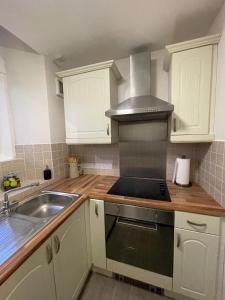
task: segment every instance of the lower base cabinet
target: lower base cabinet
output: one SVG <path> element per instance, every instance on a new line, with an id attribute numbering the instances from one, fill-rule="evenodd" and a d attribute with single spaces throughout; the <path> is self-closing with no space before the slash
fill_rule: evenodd
<path id="1" fill-rule="evenodd" d="M 53 263 L 50 262 L 51 258 L 51 237 L 24 263 L 22 265 L 17 271 L 13 273 L 10 277 L 0 288 L 0 300 L 45 300 L 56 300 L 54 281 L 53 267 Z"/>
<path id="2" fill-rule="evenodd" d="M 218 268 L 217 263 L 218 257 L 220 236 L 216 234 L 219 227 L 219 218 L 199 215 L 190 214 L 190 218 L 187 214 L 179 213 L 183 215 L 181 227 L 185 224 L 185 218 L 187 215 L 189 224 L 195 224 L 191 225 L 193 230 L 182 229 L 180 228 L 175 228 L 174 249 L 174 264 L 173 287 L 174 292 L 184 296 L 199 300 L 216 300 L 216 294 L 217 272 Z M 211 233 L 207 233 L 207 230 L 216 232 Z M 190 221 L 193 217 L 195 218 L 194 222 Z M 199 222 L 199 219 L 202 218 L 202 222 Z"/>
<path id="3" fill-rule="evenodd" d="M 38 250 L 34 252 L 31 256 L 0 288 L 0 300 L 70 300 L 77 299 L 78 295 L 89 272 L 86 240 L 85 215 L 84 205 L 82 205 L 66 220 Z"/>
<path id="4" fill-rule="evenodd" d="M 56 288 L 57 300 L 69 300 L 77 298 L 82 287 L 85 281 L 89 271 L 88 267 L 87 254 L 87 248 L 85 228 L 84 205 L 82 205 L 70 218 L 57 229 L 53 235 L 53 248 L 54 254 L 53 258 L 54 272 Z"/>

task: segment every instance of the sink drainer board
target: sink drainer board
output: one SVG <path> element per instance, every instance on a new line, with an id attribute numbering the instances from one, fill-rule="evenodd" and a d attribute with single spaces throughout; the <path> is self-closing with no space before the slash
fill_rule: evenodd
<path id="1" fill-rule="evenodd" d="M 1 231 L 0 240 L 0 266 L 5 261 L 19 249 L 23 244 L 27 242 L 34 233 L 38 229 L 42 226 L 37 222 L 31 221 L 24 218 L 17 217 L 12 216 L 10 217 L 3 217 L 0 221 L 0 227 Z"/>

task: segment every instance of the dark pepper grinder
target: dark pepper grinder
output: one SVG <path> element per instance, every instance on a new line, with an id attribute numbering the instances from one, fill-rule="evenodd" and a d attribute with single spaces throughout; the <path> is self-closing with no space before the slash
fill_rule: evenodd
<path id="1" fill-rule="evenodd" d="M 52 177 L 52 172 L 50 168 L 49 168 L 47 164 L 46 167 L 44 171 L 43 172 L 45 181 L 46 180 L 50 180 Z"/>

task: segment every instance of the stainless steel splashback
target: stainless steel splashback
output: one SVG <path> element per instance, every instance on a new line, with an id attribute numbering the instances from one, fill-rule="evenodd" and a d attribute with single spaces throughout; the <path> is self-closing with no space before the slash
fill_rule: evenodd
<path id="1" fill-rule="evenodd" d="M 120 176 L 125 177 L 138 177 L 145 178 L 166 179 L 166 160 L 168 136 L 168 120 L 147 120 L 149 121 L 125 122 L 119 122 L 119 139 L 120 161 Z"/>

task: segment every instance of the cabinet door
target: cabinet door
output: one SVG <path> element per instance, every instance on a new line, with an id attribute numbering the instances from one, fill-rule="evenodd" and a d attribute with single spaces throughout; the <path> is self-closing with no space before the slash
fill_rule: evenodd
<path id="1" fill-rule="evenodd" d="M 213 300 L 215 299 L 217 264 L 219 237 L 217 236 L 187 230 L 177 229 L 175 230 L 174 263 L 174 269 L 173 288 L 175 292 L 196 299 L 203 300 L 201 299 Z"/>
<path id="2" fill-rule="evenodd" d="M 54 251 L 54 271 L 56 287 L 57 300 L 67 300 L 76 299 L 85 281 L 89 271 L 88 269 L 85 227 L 84 206 L 83 204 L 69 219 L 58 228 L 52 236 L 53 247 Z"/>
<path id="3" fill-rule="evenodd" d="M 0 299 L 3 300 L 42 300 L 46 299 L 51 300 L 56 300 L 54 281 L 53 270 L 53 265 L 51 261 L 51 240 L 49 239 L 25 262 L 22 265 L 18 270 L 14 272 L 12 276 L 0 287 Z"/>
<path id="4" fill-rule="evenodd" d="M 105 111 L 110 108 L 110 83 L 109 70 L 105 69 L 85 73 L 67 77 L 63 79 L 64 91 L 65 120 L 66 124 L 66 135 L 67 139 L 77 139 L 84 143 L 98 142 L 103 142 L 110 138 L 110 125 L 111 127 L 110 119 L 105 116 Z"/>
<path id="5" fill-rule="evenodd" d="M 104 269 L 106 269 L 106 256 L 105 235 L 105 228 L 104 207 L 104 201 L 91 199 L 90 202 L 90 220 L 91 238 L 92 260 L 94 266 Z"/>
<path id="6" fill-rule="evenodd" d="M 211 92 L 213 48 L 210 44 L 209 46 L 202 47 L 174 53 L 172 57 L 172 75 L 171 100 L 174 105 L 173 121 L 172 128 L 172 135 L 207 134 L 209 133 L 210 114 Z"/>

